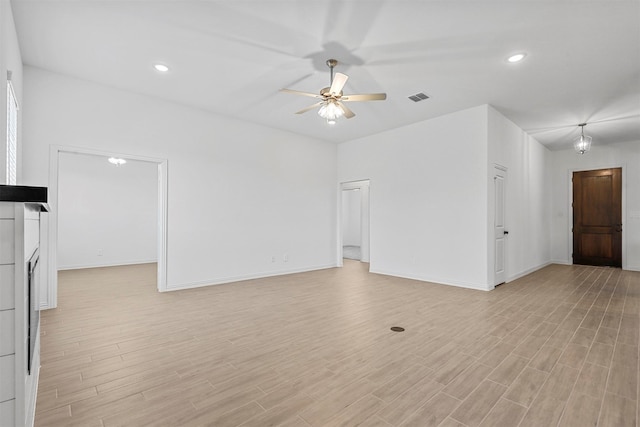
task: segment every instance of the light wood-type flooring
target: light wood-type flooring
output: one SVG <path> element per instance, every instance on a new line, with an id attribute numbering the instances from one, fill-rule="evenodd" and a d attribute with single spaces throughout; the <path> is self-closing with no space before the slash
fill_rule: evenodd
<path id="1" fill-rule="evenodd" d="M 42 312 L 42 360 L 35 426 L 273 426 L 431 426 L 452 427 L 636 426 L 638 417 L 640 302 L 640 273 L 610 268 L 552 265 L 488 293 L 372 274 L 365 263 L 345 260 L 345 267 L 168 293 L 155 292 L 155 264 L 60 272 L 58 309 Z M 405 332 L 391 332 L 392 325 L 406 328 Z"/>

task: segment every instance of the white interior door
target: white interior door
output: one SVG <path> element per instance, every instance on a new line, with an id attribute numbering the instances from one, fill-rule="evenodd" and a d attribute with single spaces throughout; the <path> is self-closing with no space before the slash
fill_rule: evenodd
<path id="1" fill-rule="evenodd" d="M 494 198 L 495 202 L 494 221 L 494 239 L 495 243 L 494 266 L 494 285 L 503 284 L 506 280 L 506 249 L 508 232 L 505 228 L 505 197 L 506 171 L 500 168 L 496 167 L 494 171 Z"/>

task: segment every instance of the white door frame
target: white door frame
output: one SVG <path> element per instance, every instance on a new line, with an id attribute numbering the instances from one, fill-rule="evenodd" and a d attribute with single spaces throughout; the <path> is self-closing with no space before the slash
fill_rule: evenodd
<path id="1" fill-rule="evenodd" d="M 338 254 L 337 265 L 343 267 L 343 247 L 342 224 L 343 220 L 342 215 L 342 191 L 359 189 L 361 193 L 361 261 L 370 263 L 370 179 L 345 182 L 340 183 L 338 194 L 338 223 L 337 256 Z"/>
<path id="2" fill-rule="evenodd" d="M 157 290 L 162 292 L 167 290 L 167 193 L 168 186 L 167 169 L 167 160 L 163 159 L 73 147 L 52 145 L 50 149 L 49 164 L 49 179 L 48 202 L 50 209 L 47 227 L 43 227 L 41 239 L 49 243 L 43 246 L 49 251 L 46 257 L 48 264 L 47 272 L 48 276 L 47 284 L 48 292 L 46 306 L 41 304 L 43 309 L 57 308 L 57 290 L 58 286 L 57 273 L 58 216 L 59 157 L 61 153 L 81 154 L 108 157 L 115 157 L 157 164 L 158 182 L 157 242 L 158 259 L 157 264 Z"/>

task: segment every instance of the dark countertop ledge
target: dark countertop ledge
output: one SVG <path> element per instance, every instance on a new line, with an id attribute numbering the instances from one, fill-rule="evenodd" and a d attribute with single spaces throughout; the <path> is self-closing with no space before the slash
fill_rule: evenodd
<path id="1" fill-rule="evenodd" d="M 43 187 L 8 185 L 0 185 L 0 202 L 15 202 L 32 203 L 41 205 L 43 211 L 48 212 L 49 208 L 47 204 L 48 198 L 48 191 L 47 187 Z"/>

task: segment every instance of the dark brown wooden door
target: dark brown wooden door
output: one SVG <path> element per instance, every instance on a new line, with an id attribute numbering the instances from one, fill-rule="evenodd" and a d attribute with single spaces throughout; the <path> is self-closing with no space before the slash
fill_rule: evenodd
<path id="1" fill-rule="evenodd" d="M 598 265 L 621 267 L 622 260 L 621 183 L 621 168 L 614 168 L 573 173 L 573 264 Z"/>

